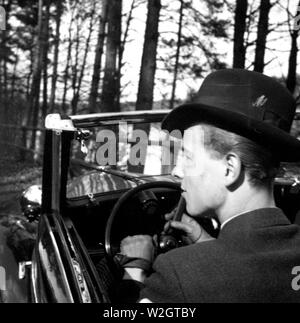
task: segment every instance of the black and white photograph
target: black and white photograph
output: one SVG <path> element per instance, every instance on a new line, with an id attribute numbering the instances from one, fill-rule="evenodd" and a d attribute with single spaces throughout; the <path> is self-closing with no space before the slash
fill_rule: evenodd
<path id="1" fill-rule="evenodd" d="M 182 319 L 199 321 L 202 316 L 200 304 L 219 303 L 300 303 L 300 0 L 0 0 L 0 303 L 97 303 L 97 320 Z"/>

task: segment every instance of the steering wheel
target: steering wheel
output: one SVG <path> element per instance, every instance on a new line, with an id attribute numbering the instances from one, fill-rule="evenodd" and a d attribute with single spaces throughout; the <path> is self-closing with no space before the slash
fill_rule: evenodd
<path id="1" fill-rule="evenodd" d="M 181 190 L 179 183 L 164 181 L 145 183 L 131 189 L 122 195 L 118 201 L 115 205 L 108 219 L 105 232 L 105 245 L 106 253 L 111 260 L 115 255 L 112 249 L 112 245 L 111 240 L 113 224 L 114 224 L 120 210 L 125 202 L 139 192 L 145 190 L 155 188 L 168 188 L 173 189 L 179 191 Z"/>

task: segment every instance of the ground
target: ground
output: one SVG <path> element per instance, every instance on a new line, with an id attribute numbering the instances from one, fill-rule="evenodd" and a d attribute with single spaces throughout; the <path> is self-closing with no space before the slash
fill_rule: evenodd
<path id="1" fill-rule="evenodd" d="M 36 184 L 41 182 L 41 167 L 31 163 L 17 162 L 11 157 L 7 156 L 3 153 L 0 157 L 0 266 L 5 269 L 6 277 L 6 289 L 0 288 L 0 303 L 5 302 L 28 302 L 28 296 L 26 286 L 26 281 L 18 279 L 18 263 L 22 261 L 26 261 L 30 260 L 33 247 L 35 242 L 37 223 L 29 223 L 26 218 L 22 215 L 19 201 L 22 191 L 31 185 Z"/>

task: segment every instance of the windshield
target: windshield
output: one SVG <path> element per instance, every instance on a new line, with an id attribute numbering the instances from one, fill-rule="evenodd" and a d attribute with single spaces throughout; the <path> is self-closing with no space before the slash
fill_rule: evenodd
<path id="1" fill-rule="evenodd" d="M 68 188 L 68 197 L 73 197 L 82 195 L 86 195 L 86 192 L 94 193 L 118 190 L 127 188 L 135 185 L 134 181 L 129 180 L 134 176 L 142 177 L 166 175 L 170 174 L 181 155 L 181 135 L 179 132 L 174 135 L 161 130 L 161 122 L 146 123 L 146 122 L 135 124 L 126 121 L 88 129 L 90 135 L 87 140 L 73 139 L 71 157 L 70 174 Z M 129 173 L 131 177 L 121 177 Z"/>
<path id="2" fill-rule="evenodd" d="M 138 184 L 132 177 L 145 178 L 148 176 L 159 176 L 171 174 L 175 164 L 180 163 L 182 158 L 182 146 L 181 133 L 169 133 L 162 131 L 160 122 L 139 122 L 137 123 L 125 121 L 118 122 L 114 121 L 109 124 L 91 128 L 84 129 L 89 135 L 88 139 L 83 141 L 78 138 L 73 140 L 71 152 L 71 159 L 68 185 L 67 190 L 67 197 L 71 198 L 128 189 Z M 281 168 L 278 174 L 278 178 L 299 178 L 299 164 L 283 163 Z M 298 130 L 300 119 L 295 119 L 290 133 L 296 137 L 300 138 Z"/>

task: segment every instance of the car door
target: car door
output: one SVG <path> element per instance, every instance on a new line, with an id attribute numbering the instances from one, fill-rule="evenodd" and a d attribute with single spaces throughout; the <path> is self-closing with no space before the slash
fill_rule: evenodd
<path id="1" fill-rule="evenodd" d="M 54 129 L 46 129 L 43 168 L 42 199 L 42 209 L 38 229 L 38 233 L 32 259 L 30 275 L 31 286 L 30 288 L 32 302 L 61 302 L 65 303 L 72 302 L 86 303 L 95 302 L 105 302 L 107 300 L 103 291 L 99 285 L 96 272 L 81 240 L 70 220 L 64 216 L 65 198 L 65 191 L 70 151 L 70 143 L 76 134 L 76 129 L 65 131 L 61 129 L 57 129 L 57 124 Z"/>
<path id="2" fill-rule="evenodd" d="M 66 261 L 62 256 L 66 251 L 62 244 L 64 238 L 60 236 L 59 226 L 56 222 L 54 217 L 49 214 L 47 215 L 43 214 L 40 219 L 37 240 L 33 255 L 31 269 L 31 292 L 32 302 L 61 302 L 65 303 L 70 302 L 74 302 L 74 290 L 75 282 L 69 274 Z"/>
<path id="3" fill-rule="evenodd" d="M 81 303 L 101 302 L 105 301 L 104 294 L 98 285 L 96 275 L 89 260 L 86 252 L 81 244 L 80 238 L 76 233 L 71 221 L 67 226 L 65 222 L 59 220 L 58 214 L 42 215 L 40 220 L 37 241 L 32 260 L 31 271 L 31 293 L 33 302 L 51 302 L 68 303 L 72 302 Z"/>

